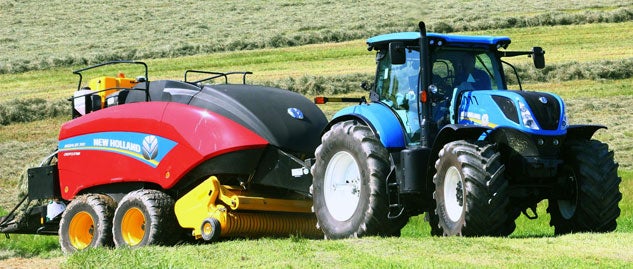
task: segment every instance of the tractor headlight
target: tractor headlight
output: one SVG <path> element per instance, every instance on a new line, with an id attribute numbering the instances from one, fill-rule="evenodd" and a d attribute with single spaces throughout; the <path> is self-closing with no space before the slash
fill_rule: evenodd
<path id="1" fill-rule="evenodd" d="M 527 107 L 523 102 L 519 101 L 519 108 L 521 116 L 523 126 L 527 127 L 534 130 L 538 130 L 540 129 L 534 119 L 534 117 L 530 111 Z"/>
<path id="2" fill-rule="evenodd" d="M 561 125 L 561 129 L 564 130 L 566 129 L 568 125 L 567 118 L 565 113 L 563 113 Z"/>

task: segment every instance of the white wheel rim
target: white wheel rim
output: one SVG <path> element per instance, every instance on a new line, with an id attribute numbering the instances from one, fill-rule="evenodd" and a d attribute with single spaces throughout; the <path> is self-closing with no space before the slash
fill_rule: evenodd
<path id="1" fill-rule="evenodd" d="M 461 218 L 463 211 L 463 183 L 461 175 L 456 167 L 452 166 L 446 171 L 444 182 L 444 201 L 446 212 L 448 216 L 451 221 L 456 222 Z"/>
<path id="2" fill-rule="evenodd" d="M 335 154 L 328 163 L 325 173 L 324 180 L 324 197 L 325 203 L 331 216 L 338 221 L 347 221 L 353 216 L 359 204 L 361 187 L 360 172 L 358 165 L 352 155 L 345 151 L 340 151 Z"/>

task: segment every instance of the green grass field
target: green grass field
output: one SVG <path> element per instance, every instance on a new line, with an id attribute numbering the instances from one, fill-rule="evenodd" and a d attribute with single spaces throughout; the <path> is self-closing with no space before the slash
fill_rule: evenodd
<path id="1" fill-rule="evenodd" d="M 101 249 L 92 250 L 70 256 L 64 265 L 70 268 L 118 268 L 120 264 L 137 268 L 189 268 L 210 266 L 216 268 L 252 267 L 275 268 L 405 268 L 416 267 L 433 268 L 437 267 L 446 268 L 515 268 L 534 267 L 563 268 L 628 267 L 633 260 L 633 253 L 624 247 L 612 248 L 613 245 L 627 245 L 631 237 L 628 233 L 612 233 L 598 236 L 587 234 L 570 235 L 559 237 L 545 237 L 521 239 L 507 238 L 482 238 L 438 237 L 416 238 L 409 237 L 395 238 L 378 238 L 374 237 L 333 241 L 318 241 L 292 238 L 283 239 L 238 240 L 209 245 L 146 248 L 135 250 L 122 249 L 113 251 Z"/>
<path id="2" fill-rule="evenodd" d="M 254 83 L 276 83 L 316 76 L 328 81 L 344 76 L 370 76 L 375 67 L 373 53 L 366 50 L 363 39 L 371 34 L 400 30 L 415 30 L 411 27 L 421 17 L 434 27 L 443 22 L 455 27 L 497 25 L 509 18 L 541 18 L 545 15 L 569 17 L 596 12 L 608 15 L 633 7 L 632 1 L 592 0 L 581 2 L 561 1 L 552 6 L 549 1 L 538 0 L 527 3 L 505 2 L 487 6 L 484 2 L 452 0 L 415 6 L 410 4 L 369 2 L 356 6 L 354 1 L 319 1 L 300 3 L 291 0 L 263 2 L 259 5 L 218 0 L 211 4 L 195 1 L 184 3 L 176 10 L 171 3 L 149 0 L 112 8 L 99 3 L 18 1 L 0 1 L 0 39 L 0 106 L 18 99 L 41 98 L 52 103 L 68 97 L 76 87 L 76 77 L 70 73 L 90 62 L 113 58 L 143 59 L 150 67 L 150 79 L 181 79 L 186 68 L 220 71 L 247 70 L 255 73 L 249 80 Z M 135 250 L 123 249 L 94 249 L 68 256 L 62 255 L 55 236 L 12 235 L 10 239 L 0 238 L 0 269 L 7 261 L 36 258 L 45 266 L 76 268 L 93 268 L 304 267 L 371 268 L 381 267 L 546 267 L 562 268 L 629 267 L 633 260 L 633 250 L 628 247 L 633 239 L 633 126 L 628 116 L 633 105 L 632 79 L 570 80 L 553 78 L 545 82 L 527 81 L 525 89 L 554 92 L 565 99 L 570 123 L 604 124 L 610 129 L 598 131 L 596 138 L 609 144 L 620 164 L 621 214 L 616 232 L 608 234 L 580 234 L 554 237 L 544 201 L 538 206 L 539 220 L 529 220 L 522 215 L 517 221 L 517 230 L 508 238 L 446 238 L 429 236 L 429 228 L 422 216 L 414 217 L 402 231 L 402 238 L 369 238 L 332 241 L 306 239 L 296 236 L 278 239 L 229 240 L 213 244 L 185 244 L 173 247 L 149 247 Z M 551 66 L 600 66 L 603 60 L 620 61 L 632 59 L 633 21 L 477 30 L 468 34 L 505 35 L 512 38 L 511 50 L 528 50 L 536 44 L 545 48 L 547 64 Z M 0 216 L 14 205 L 19 177 L 25 168 L 36 164 L 55 147 L 58 127 L 70 117 L 60 116 L 54 118 L 0 126 Z M 530 59 L 516 57 L 511 63 L 526 67 Z M 330 116 L 342 105 L 320 106 Z M 106 71 L 112 74 L 122 71 L 132 76 L 135 71 L 117 67 Z M 114 31 L 131 34 L 122 43 Z M 354 97 L 367 93 L 358 90 L 343 94 Z M 33 9 L 49 16 L 32 16 Z M 281 11 L 280 17 L 264 15 Z M 94 16 L 104 12 L 113 16 Z"/>
<path id="3" fill-rule="evenodd" d="M 412 218 L 408 225 L 403 229 L 401 238 L 379 238 L 375 237 L 330 241 L 305 239 L 297 236 L 277 239 L 272 238 L 228 240 L 212 244 L 183 244 L 172 247 L 161 247 L 155 246 L 132 250 L 128 249 L 93 249 L 63 257 L 61 267 L 69 268 L 194 268 L 211 266 L 215 268 L 252 267 L 276 268 L 283 267 L 327 267 L 348 268 L 422 267 L 515 268 L 533 267 L 566 268 L 626 267 L 633 261 L 633 250 L 627 247 L 633 238 L 633 200 L 629 194 L 620 203 L 622 211 L 616 232 L 607 234 L 576 234 L 555 237 L 549 226 L 544 204 L 538 207 L 538 212 L 542 217 L 537 220 L 529 220 L 522 215 L 517 221 L 517 230 L 508 238 L 491 238 L 429 237 L 429 228 L 422 216 Z M 62 256 L 55 236 L 13 235 L 11 240 L 0 239 L 0 260 L 12 257 L 37 257 L 48 259 Z M 633 190 L 633 172 L 624 172 L 621 192 L 630 194 Z"/>

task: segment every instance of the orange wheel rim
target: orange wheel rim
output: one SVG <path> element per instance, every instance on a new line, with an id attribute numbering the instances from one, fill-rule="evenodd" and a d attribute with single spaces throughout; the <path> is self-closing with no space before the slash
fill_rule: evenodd
<path id="1" fill-rule="evenodd" d="M 212 227 L 211 223 L 207 222 L 206 222 L 203 227 L 203 234 L 208 235 L 210 235 L 212 232 Z"/>
<path id="2" fill-rule="evenodd" d="M 123 240 L 130 246 L 135 246 L 139 244 L 143 239 L 145 235 L 145 217 L 141 210 L 137 208 L 131 208 L 126 211 L 122 219 L 121 226 L 121 231 Z"/>
<path id="3" fill-rule="evenodd" d="M 80 250 L 84 249 L 90 245 L 93 239 L 94 233 L 95 224 L 93 218 L 89 213 L 85 211 L 81 211 L 74 216 L 71 220 L 69 226 L 68 234 L 69 240 L 71 244 L 75 249 Z"/>

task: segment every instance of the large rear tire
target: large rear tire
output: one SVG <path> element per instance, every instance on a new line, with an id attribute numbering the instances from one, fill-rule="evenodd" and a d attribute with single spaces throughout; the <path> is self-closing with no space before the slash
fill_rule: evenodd
<path id="1" fill-rule="evenodd" d="M 398 236 L 402 227 L 407 224 L 408 216 L 402 216 L 396 219 L 389 219 L 386 182 L 390 169 L 389 154 L 370 128 L 353 121 L 346 121 L 335 124 L 322 138 L 322 143 L 315 151 L 316 161 L 312 168 L 313 182 L 311 190 L 313 195 L 314 209 L 318 222 L 318 226 L 323 232 L 326 238 L 331 239 L 352 238 L 375 235 L 388 236 Z"/>
<path id="2" fill-rule="evenodd" d="M 130 247 L 135 248 L 150 245 L 170 245 L 180 239 L 174 211 L 174 200 L 169 195 L 157 190 L 144 189 L 131 192 L 126 195 L 120 202 L 114 215 L 113 226 L 114 243 L 118 247 Z"/>
<path id="3" fill-rule="evenodd" d="M 481 141 L 469 142 L 461 140 L 446 144 L 439 153 L 439 157 L 435 164 L 436 172 L 433 178 L 435 186 L 434 198 L 436 205 L 435 214 L 430 213 L 429 218 L 433 235 L 442 234 L 446 236 L 506 236 L 513 232 L 515 227 L 514 220 L 508 217 L 507 209 L 509 198 L 507 191 L 508 183 L 503 174 L 505 170 L 495 145 Z"/>
<path id="4" fill-rule="evenodd" d="M 113 215 L 116 205 L 113 199 L 107 195 L 99 194 L 87 194 L 75 197 L 70 203 L 62 215 L 59 226 L 59 242 L 63 252 L 69 254 L 88 248 L 106 246 L 112 246 L 112 232 L 111 228 Z"/>
<path id="5" fill-rule="evenodd" d="M 550 225 L 555 227 L 555 235 L 579 232 L 609 232 L 615 230 L 617 226 L 616 220 L 620 213 L 619 202 L 622 198 L 622 194 L 619 189 L 621 179 L 617 174 L 618 165 L 614 160 L 613 151 L 609 151 L 608 145 L 595 140 L 572 140 L 567 142 L 564 152 L 565 170 L 566 174 L 565 181 L 561 185 L 569 189 L 571 199 L 549 199 L 548 211 L 551 216 Z"/>

